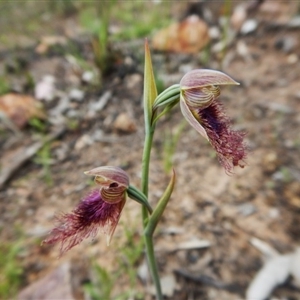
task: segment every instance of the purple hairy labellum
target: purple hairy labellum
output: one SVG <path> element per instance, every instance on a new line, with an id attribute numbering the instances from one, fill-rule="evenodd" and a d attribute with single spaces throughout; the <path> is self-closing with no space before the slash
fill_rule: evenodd
<path id="1" fill-rule="evenodd" d="M 60 255 L 64 254 L 68 250 L 77 245 L 84 239 L 90 237 L 94 238 L 100 228 L 107 236 L 107 243 L 109 244 L 120 218 L 122 210 L 125 204 L 127 195 L 126 191 L 129 185 L 129 180 L 128 176 L 122 169 L 115 167 L 100 167 L 89 171 L 85 174 L 95 176 L 95 182 L 100 186 L 100 190 L 93 190 L 85 197 L 81 201 L 71 213 L 61 215 L 57 217 L 57 226 L 50 232 L 49 236 L 43 243 L 49 244 L 60 243 Z"/>
<path id="2" fill-rule="evenodd" d="M 182 79 L 180 85 L 181 87 L 180 102 L 181 109 L 184 116 L 190 124 L 195 129 L 211 143 L 217 154 L 220 162 L 226 171 L 230 173 L 235 166 L 245 167 L 246 147 L 243 141 L 245 133 L 232 130 L 230 120 L 226 115 L 223 105 L 219 102 L 218 98 L 220 94 L 220 90 L 219 85 L 237 85 L 239 84 L 227 75 L 218 71 L 201 69 L 194 70 L 186 74 Z"/>

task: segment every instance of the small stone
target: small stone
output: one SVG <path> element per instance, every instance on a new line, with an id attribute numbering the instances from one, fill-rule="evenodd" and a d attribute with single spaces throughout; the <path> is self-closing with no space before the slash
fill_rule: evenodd
<path id="1" fill-rule="evenodd" d="M 88 115 L 90 116 L 94 116 L 95 114 L 96 113 L 102 110 L 105 106 L 111 97 L 112 96 L 112 92 L 110 91 L 106 91 L 98 100 L 98 101 L 91 102 L 89 106 L 89 110 Z"/>
<path id="2" fill-rule="evenodd" d="M 297 55 L 298 54 L 293 53 L 293 54 L 288 55 L 287 59 L 287 63 L 289 64 L 293 64 L 297 63 L 299 59 Z"/>
<path id="3" fill-rule="evenodd" d="M 50 75 L 47 75 L 43 77 L 41 81 L 40 81 L 36 84 L 34 94 L 35 92 L 35 98 L 39 100 L 52 101 L 55 97 L 55 79 L 54 77 Z"/>
<path id="4" fill-rule="evenodd" d="M 280 217 L 280 213 L 279 209 L 275 208 L 272 208 L 270 209 L 268 214 L 271 219 L 276 219 Z"/>
<path id="5" fill-rule="evenodd" d="M 300 18 L 299 13 L 298 15 L 291 19 L 289 23 L 287 25 L 288 27 L 293 28 L 300 28 Z"/>
<path id="6" fill-rule="evenodd" d="M 295 252 L 294 251 L 293 258 L 291 268 L 291 273 L 295 280 L 298 287 L 300 286 L 300 248 L 298 247 Z"/>
<path id="7" fill-rule="evenodd" d="M 251 215 L 256 212 L 257 209 L 256 208 L 252 203 L 244 203 L 240 205 L 239 205 L 238 209 L 239 213 L 243 215 L 243 216 L 247 216 Z"/>
<path id="8" fill-rule="evenodd" d="M 230 19 L 230 22 L 233 28 L 238 31 L 241 28 L 247 17 L 247 9 L 246 5 L 243 4 L 237 5 L 234 9 L 233 13 Z"/>
<path id="9" fill-rule="evenodd" d="M 211 39 L 219 39 L 221 35 L 220 29 L 216 26 L 212 26 L 214 27 L 210 27 L 209 30 L 209 35 Z"/>
<path id="10" fill-rule="evenodd" d="M 185 242 L 179 243 L 176 247 L 177 250 L 183 250 L 200 249 L 207 248 L 211 246 L 211 242 L 207 240 L 202 240 L 195 238 L 194 238 L 190 240 Z"/>
<path id="11" fill-rule="evenodd" d="M 249 50 L 247 45 L 244 41 L 240 40 L 237 43 L 236 49 L 238 54 L 242 57 L 247 58 L 249 57 Z"/>
<path id="12" fill-rule="evenodd" d="M 81 78 L 83 82 L 90 83 L 94 78 L 95 77 L 93 72 L 91 71 L 87 71 L 83 72 L 83 73 Z"/>
<path id="13" fill-rule="evenodd" d="M 138 266 L 137 273 L 138 277 L 145 283 L 149 280 L 149 272 L 147 262 L 145 259 L 139 267 Z"/>
<path id="14" fill-rule="evenodd" d="M 74 109 L 70 109 L 72 110 L 67 111 L 66 116 L 69 118 L 75 119 L 79 119 L 81 116 L 80 111 Z"/>
<path id="15" fill-rule="evenodd" d="M 77 141 L 74 148 L 76 149 L 74 150 L 81 150 L 87 146 L 92 145 L 94 142 L 90 136 L 86 134 L 82 136 L 77 140 Z"/>
<path id="16" fill-rule="evenodd" d="M 62 143 L 60 147 L 56 148 L 54 151 L 54 155 L 56 159 L 56 160 L 60 162 L 65 160 L 67 158 L 70 151 L 70 147 L 66 144 Z"/>
<path id="17" fill-rule="evenodd" d="M 168 297 L 173 297 L 176 287 L 176 280 L 174 276 L 172 275 L 168 275 L 161 278 L 161 280 L 162 294 Z M 149 291 L 152 295 L 156 295 L 154 286 L 151 286 L 149 290 Z"/>
<path id="18" fill-rule="evenodd" d="M 126 56 L 124 60 L 124 64 L 128 66 L 132 66 L 134 63 L 133 59 L 129 56 Z"/>
<path id="19" fill-rule="evenodd" d="M 64 97 L 61 98 L 57 106 L 51 110 L 50 110 L 49 114 L 52 116 L 55 116 L 60 115 L 64 113 L 69 109 L 70 105 L 70 100 L 69 98 L 64 96 Z"/>
<path id="20" fill-rule="evenodd" d="M 134 74 L 126 76 L 126 85 L 128 89 L 132 89 L 135 88 L 141 84 L 142 80 L 142 76 L 140 74 L 136 73 L 137 74 Z"/>
<path id="21" fill-rule="evenodd" d="M 114 123 L 114 129 L 117 129 L 115 130 L 120 131 L 126 133 L 132 133 L 136 131 L 136 125 L 133 119 L 131 118 L 130 118 L 128 114 L 124 113 L 120 113 L 122 114 L 119 114 Z"/>
<path id="22" fill-rule="evenodd" d="M 279 161 L 278 156 L 276 152 L 270 152 L 263 157 L 262 166 L 265 171 L 270 172 L 274 172 L 277 168 L 279 164 Z"/>
<path id="23" fill-rule="evenodd" d="M 69 93 L 69 98 L 72 100 L 79 101 L 77 102 L 82 102 L 84 98 L 85 94 L 84 91 L 77 89 L 72 89 Z"/>
<path id="24" fill-rule="evenodd" d="M 269 102 L 267 106 L 270 110 L 277 112 L 283 113 L 285 114 L 289 114 L 293 112 L 293 109 L 289 106 L 284 104 L 273 102 Z M 279 81 L 277 85 L 281 87 L 283 87 L 287 86 L 286 81 Z"/>
<path id="25" fill-rule="evenodd" d="M 300 100 L 300 91 L 296 91 L 294 95 L 295 98 Z"/>
<path id="26" fill-rule="evenodd" d="M 283 51 L 283 52 L 288 53 L 289 53 L 294 50 L 297 43 L 295 39 L 293 37 L 289 36 L 285 36 L 285 37 L 280 38 L 276 40 L 275 45 L 276 48 Z"/>
<path id="27" fill-rule="evenodd" d="M 249 19 L 245 21 L 242 26 L 240 32 L 242 33 L 240 34 L 246 35 L 252 33 L 256 30 L 258 26 L 258 22 L 254 19 Z"/>

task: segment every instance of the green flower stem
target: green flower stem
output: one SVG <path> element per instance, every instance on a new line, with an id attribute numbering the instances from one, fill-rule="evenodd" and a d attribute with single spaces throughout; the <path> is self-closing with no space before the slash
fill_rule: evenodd
<path id="1" fill-rule="evenodd" d="M 168 186 L 163 195 L 159 201 L 154 211 L 151 215 L 147 224 L 144 231 L 144 237 L 148 262 L 150 269 L 151 275 L 153 279 L 154 284 L 156 288 L 156 296 L 158 300 L 162 300 L 163 298 L 160 281 L 158 273 L 158 269 L 157 264 L 155 257 L 153 241 L 153 235 L 156 227 L 166 207 L 172 193 L 174 187 L 175 181 L 175 173 L 173 172 L 172 178 Z"/>
<path id="2" fill-rule="evenodd" d="M 153 139 L 155 128 L 154 126 L 150 127 L 149 125 L 149 128 L 146 127 L 145 139 L 144 146 L 142 162 L 142 191 L 144 195 L 148 198 L 148 190 L 149 174 L 149 170 L 150 158 L 152 146 Z"/>
<path id="3" fill-rule="evenodd" d="M 156 290 L 156 296 L 157 300 L 163 300 L 163 297 L 156 259 L 155 257 L 153 241 L 153 232 L 146 230 L 149 218 L 149 215 L 146 207 L 143 204 L 142 209 L 142 214 L 144 229 L 144 238 L 146 254 L 150 271 L 151 276 Z M 149 170 L 150 158 L 152 146 L 154 132 L 155 130 L 155 126 L 146 126 L 144 149 L 142 163 L 142 191 L 145 196 L 148 197 Z"/>
<path id="4" fill-rule="evenodd" d="M 153 241 L 153 233 L 149 232 L 150 231 L 145 230 L 144 235 L 144 239 L 146 251 L 147 258 L 150 271 L 156 291 L 156 299 L 159 300 L 163 300 L 163 296 L 161 286 L 156 259 L 155 257 Z"/>
<path id="5" fill-rule="evenodd" d="M 145 42 L 145 56 L 144 79 L 144 95 L 143 99 L 144 107 L 145 129 L 145 138 L 142 162 L 142 179 L 141 177 L 142 192 L 148 200 L 149 171 L 150 158 L 155 127 L 155 123 L 152 122 L 156 117 L 156 110 L 160 105 L 154 108 L 154 102 L 157 97 L 157 90 L 153 70 L 150 51 L 147 40 Z M 163 300 L 163 298 L 157 264 L 155 257 L 153 242 L 153 231 L 147 229 L 149 220 L 151 219 L 151 214 L 147 211 L 147 207 L 143 204 L 142 209 L 142 214 L 144 230 L 144 238 L 147 258 L 150 271 L 156 291 L 156 296 L 157 300 Z M 163 95 L 160 99 L 158 104 L 167 99 Z M 177 86 L 178 94 L 181 92 Z M 174 91 L 170 93 L 174 97 Z M 167 95 L 170 95 L 169 89 Z"/>

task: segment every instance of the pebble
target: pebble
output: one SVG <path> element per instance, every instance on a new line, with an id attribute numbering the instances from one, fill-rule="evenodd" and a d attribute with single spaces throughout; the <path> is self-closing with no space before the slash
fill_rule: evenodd
<path id="1" fill-rule="evenodd" d="M 239 30 L 245 21 L 247 17 L 247 11 L 246 4 L 245 6 L 243 2 L 243 4 L 237 5 L 234 9 L 233 13 L 230 19 L 230 22 L 232 26 L 235 30 Z"/>
<path id="2" fill-rule="evenodd" d="M 92 80 L 93 80 L 95 76 L 93 72 L 91 71 L 85 71 L 84 73 L 83 71 L 82 78 L 81 76 L 82 81 L 88 83 L 92 82 Z"/>
<path id="3" fill-rule="evenodd" d="M 251 203 L 244 203 L 240 205 L 239 205 L 238 209 L 239 213 L 243 215 L 243 216 L 247 216 L 251 215 L 257 211 L 256 207 Z"/>
<path id="4" fill-rule="evenodd" d="M 300 250 L 299 245 L 298 247 L 294 253 L 293 256 L 293 263 L 291 267 L 291 273 L 295 280 L 295 284 L 299 289 L 300 285 Z"/>
<path id="5" fill-rule="evenodd" d="M 42 80 L 37 83 L 34 90 L 35 98 L 39 100 L 52 101 L 55 97 L 55 91 L 56 93 L 55 86 L 55 79 L 54 77 L 50 75 L 47 75 L 43 77 Z"/>
<path id="6" fill-rule="evenodd" d="M 289 53 L 294 50 L 297 43 L 294 37 L 289 36 L 285 36 L 280 38 L 275 41 L 275 48 L 281 50 L 286 53 Z"/>
<path id="7" fill-rule="evenodd" d="M 149 274 L 147 262 L 145 259 L 139 267 L 138 266 L 137 273 L 138 277 L 145 283 L 149 280 Z"/>
<path id="8" fill-rule="evenodd" d="M 114 123 L 114 129 L 121 131 L 125 133 L 132 133 L 136 131 L 136 125 L 133 119 L 129 117 L 129 115 L 125 113 L 122 113 L 118 115 Z"/>
<path id="9" fill-rule="evenodd" d="M 292 19 L 291 20 L 287 25 L 288 27 L 293 28 L 300 28 L 300 15 L 298 14 L 297 16 Z"/>
<path id="10" fill-rule="evenodd" d="M 276 171 L 278 172 L 273 173 L 272 178 L 273 180 L 278 181 L 283 181 L 284 177 L 284 174 L 280 171 Z"/>
<path id="11" fill-rule="evenodd" d="M 237 42 L 236 49 L 238 54 L 242 57 L 246 58 L 250 57 L 249 52 L 248 46 L 247 45 L 244 41 L 240 40 Z"/>
<path id="12" fill-rule="evenodd" d="M 82 102 L 84 99 L 85 94 L 84 91 L 77 89 L 72 89 L 69 93 L 69 98 L 72 100 L 74 100 L 78 102 Z"/>
<path id="13" fill-rule="evenodd" d="M 242 26 L 240 30 L 241 34 L 246 35 L 252 33 L 256 30 L 258 26 L 258 22 L 254 19 L 249 19 L 245 21 Z"/>
<path id="14" fill-rule="evenodd" d="M 55 116 L 60 115 L 66 112 L 69 108 L 70 99 L 67 97 L 62 97 L 59 101 L 58 105 L 49 112 L 50 115 Z"/>
<path id="15" fill-rule="evenodd" d="M 137 73 L 135 74 L 133 74 L 126 76 L 126 85 L 128 89 L 132 89 L 138 87 L 141 83 L 143 79 L 141 75 Z"/>
<path id="16" fill-rule="evenodd" d="M 215 40 L 220 38 L 221 36 L 221 34 L 220 29 L 216 26 L 212 26 L 214 27 L 210 27 L 209 30 L 209 34 L 210 38 Z"/>
<path id="17" fill-rule="evenodd" d="M 79 119 L 81 116 L 81 114 L 79 110 L 71 109 L 72 110 L 68 110 L 66 114 L 67 117 L 70 118 L 75 119 Z"/>
<path id="18" fill-rule="evenodd" d="M 92 145 L 94 142 L 92 138 L 87 134 L 85 134 L 81 136 L 77 141 L 74 148 L 77 150 L 81 150 L 87 146 Z"/>
<path id="19" fill-rule="evenodd" d="M 271 208 L 268 213 L 268 214 L 271 219 L 276 219 L 280 217 L 280 213 L 279 209 L 275 208 Z"/>
<path id="20" fill-rule="evenodd" d="M 61 161 L 60 162 L 65 160 L 68 156 L 70 152 L 70 148 L 67 144 L 61 143 L 60 147 L 56 149 L 54 149 L 54 155 L 57 161 Z"/>
<path id="21" fill-rule="evenodd" d="M 297 55 L 298 54 L 293 53 L 291 54 L 287 57 L 287 63 L 289 64 L 293 64 L 297 63 L 299 59 Z"/>
<path id="22" fill-rule="evenodd" d="M 300 100 L 300 91 L 296 91 L 294 95 L 294 97 Z"/>
<path id="23" fill-rule="evenodd" d="M 111 91 L 107 91 L 97 100 L 99 101 L 91 102 L 89 106 L 89 111 L 88 115 L 92 115 L 97 112 L 102 110 L 104 108 L 108 101 L 111 97 L 112 96 L 112 92 Z"/>
<path id="24" fill-rule="evenodd" d="M 109 136 L 104 134 L 104 132 L 100 129 L 99 129 L 92 133 L 91 137 L 93 140 L 93 141 L 97 142 L 114 143 L 118 141 L 118 139 L 113 136 L 109 135 Z"/>

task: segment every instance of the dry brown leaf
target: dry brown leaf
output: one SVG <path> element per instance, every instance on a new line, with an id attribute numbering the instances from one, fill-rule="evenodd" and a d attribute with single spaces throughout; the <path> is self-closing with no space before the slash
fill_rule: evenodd
<path id="1" fill-rule="evenodd" d="M 36 48 L 35 51 L 39 54 L 43 54 L 47 52 L 49 48 L 50 47 L 54 45 L 66 45 L 67 43 L 67 39 L 63 36 L 45 36 L 43 37 L 42 37 L 40 42 Z"/>
<path id="2" fill-rule="evenodd" d="M 152 45 L 154 49 L 164 51 L 174 52 L 189 53 L 197 53 L 207 45 L 210 39 L 209 36 L 209 29 L 206 23 L 197 16 L 193 15 L 179 23 L 172 24 L 168 27 L 161 30 L 153 37 Z"/>
<path id="3" fill-rule="evenodd" d="M 30 96 L 18 94 L 14 94 L 10 93 L 12 94 L 7 94 L 0 97 L 0 111 L 4 113 L 8 118 L 10 118 L 17 127 L 21 128 L 25 126 L 30 118 L 36 117 L 39 118 L 44 118 L 46 117 L 41 104 L 34 98 Z"/>

